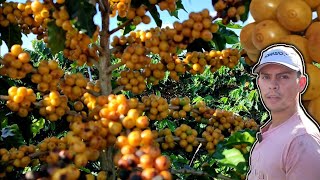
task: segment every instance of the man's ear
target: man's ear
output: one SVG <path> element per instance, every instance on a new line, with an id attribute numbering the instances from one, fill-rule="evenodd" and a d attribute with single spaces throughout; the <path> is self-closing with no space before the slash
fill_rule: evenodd
<path id="1" fill-rule="evenodd" d="M 300 92 L 304 92 L 307 87 L 308 83 L 307 81 L 307 77 L 303 75 L 299 78 L 299 82 Z"/>
<path id="2" fill-rule="evenodd" d="M 259 88 L 260 81 L 260 77 L 259 74 L 256 78 L 256 83 Z"/>

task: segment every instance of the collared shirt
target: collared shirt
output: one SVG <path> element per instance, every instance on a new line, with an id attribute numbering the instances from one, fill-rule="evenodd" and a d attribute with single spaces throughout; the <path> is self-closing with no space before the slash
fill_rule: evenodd
<path id="1" fill-rule="evenodd" d="M 319 128 L 301 109 L 287 120 L 278 126 L 277 126 L 269 130 L 270 122 L 261 129 L 260 143 L 257 139 L 252 150 L 250 160 L 250 170 L 247 179 L 250 180 L 320 180 L 320 137 Z"/>

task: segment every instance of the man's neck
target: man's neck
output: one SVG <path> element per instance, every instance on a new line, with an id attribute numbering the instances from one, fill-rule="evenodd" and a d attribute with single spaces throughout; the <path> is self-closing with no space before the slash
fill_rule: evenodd
<path id="1" fill-rule="evenodd" d="M 272 125 L 271 124 L 272 128 L 273 128 L 283 123 L 289 119 L 291 117 L 298 111 L 298 106 L 297 108 L 293 108 L 293 109 L 287 112 L 275 112 L 271 113 Z"/>

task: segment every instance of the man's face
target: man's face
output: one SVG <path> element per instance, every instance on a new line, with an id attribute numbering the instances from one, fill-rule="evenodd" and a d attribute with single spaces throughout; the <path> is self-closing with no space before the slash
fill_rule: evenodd
<path id="1" fill-rule="evenodd" d="M 297 76 L 297 72 L 285 66 L 278 64 L 269 64 L 262 68 L 259 73 L 258 84 L 263 101 L 267 108 L 272 112 L 279 112 L 296 107 L 298 102 L 299 94 L 303 89 L 306 83 L 306 80 L 304 76 L 300 77 Z"/>

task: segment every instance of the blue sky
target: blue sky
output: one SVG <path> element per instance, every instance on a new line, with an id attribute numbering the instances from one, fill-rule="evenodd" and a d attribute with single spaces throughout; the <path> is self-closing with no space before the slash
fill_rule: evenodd
<path id="1" fill-rule="evenodd" d="M 206 8 L 209 10 L 211 15 L 214 16 L 216 13 L 213 8 L 211 2 L 211 0 L 183 0 L 183 3 L 185 8 L 187 12 L 186 12 L 182 10 L 179 11 L 179 19 L 175 18 L 176 17 L 171 17 L 167 11 L 158 11 L 160 12 L 160 16 L 163 22 L 163 27 L 169 26 L 173 26 L 172 25 L 174 21 L 178 21 L 180 22 L 184 20 L 188 19 L 188 13 L 193 12 L 198 12 Z M 31 42 L 32 40 L 36 38 L 36 36 L 31 34 L 27 36 L 23 35 L 23 45 L 22 43 L 23 48 L 32 49 Z M 143 24 L 138 25 L 137 29 L 146 30 L 146 29 L 150 29 L 152 27 L 156 27 L 156 25 L 154 21 L 151 22 L 151 23 L 147 25 Z M 111 18 L 110 30 L 116 27 L 116 18 Z M 0 54 L 2 55 L 8 51 L 8 50 L 5 44 L 3 43 Z M 101 20 L 101 17 L 97 14 L 94 18 L 95 23 L 99 25 Z M 250 15 L 248 19 L 245 23 L 239 22 L 237 24 L 244 25 L 253 21 L 252 17 Z M 26 1 L 19 0 L 17 1 L 14 2 L 24 2 Z M 236 33 L 239 34 L 241 30 L 237 30 Z M 120 35 L 119 31 L 116 35 Z"/>

